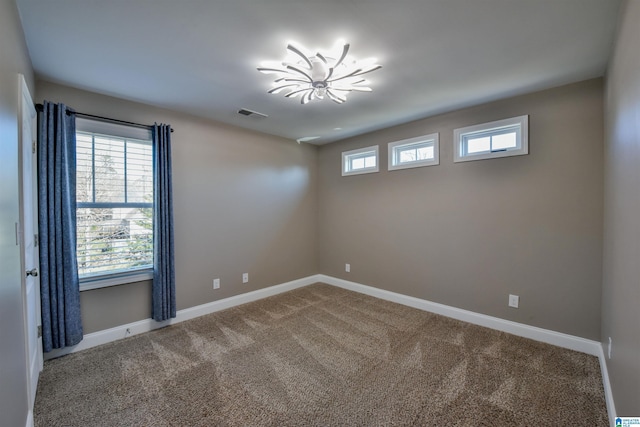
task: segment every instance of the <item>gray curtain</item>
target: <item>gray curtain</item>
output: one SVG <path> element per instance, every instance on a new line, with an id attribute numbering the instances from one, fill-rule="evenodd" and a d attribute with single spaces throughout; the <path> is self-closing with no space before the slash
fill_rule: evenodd
<path id="1" fill-rule="evenodd" d="M 174 231 L 173 226 L 171 156 L 171 129 L 169 125 L 156 124 L 153 128 L 154 180 L 153 236 L 154 240 L 154 271 L 152 289 L 152 316 L 154 320 L 161 321 L 176 317 L 175 279 L 174 262 Z"/>
<path id="2" fill-rule="evenodd" d="M 43 350 L 47 352 L 55 348 L 61 348 L 79 343 L 83 336 L 80 308 L 80 298 L 76 251 L 76 163 L 75 140 L 75 116 L 72 110 L 62 104 L 55 104 L 45 101 L 38 115 L 38 212 L 39 228 L 41 305 Z"/>

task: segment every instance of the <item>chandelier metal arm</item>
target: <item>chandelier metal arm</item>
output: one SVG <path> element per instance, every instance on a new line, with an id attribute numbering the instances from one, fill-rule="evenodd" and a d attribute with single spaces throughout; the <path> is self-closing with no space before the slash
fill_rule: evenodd
<path id="1" fill-rule="evenodd" d="M 294 46 L 290 44 L 288 44 L 287 49 L 288 49 L 295 53 L 299 56 L 305 61 L 310 71 L 314 67 L 308 57 L 304 54 L 297 48 Z"/>
<path id="2" fill-rule="evenodd" d="M 328 64 L 328 62 L 326 58 L 319 52 L 317 52 L 316 55 L 316 57 L 320 59 L 323 63 Z"/>
<path id="3" fill-rule="evenodd" d="M 378 69 L 382 67 L 380 65 L 376 65 L 366 69 L 358 69 L 348 74 L 343 76 L 337 77 L 336 78 L 331 80 L 327 80 L 327 81 L 332 82 L 351 77 L 355 77 L 363 75 L 369 73 Z"/>
<path id="4" fill-rule="evenodd" d="M 314 91 L 313 89 L 309 89 L 307 93 L 302 95 L 301 100 L 301 104 L 303 104 L 303 105 L 311 101 Z"/>
<path id="5" fill-rule="evenodd" d="M 371 92 L 372 90 L 371 88 L 367 87 L 352 87 L 348 88 L 332 87 L 332 90 L 336 91 L 349 92 L 355 91 L 366 92 Z"/>
<path id="6" fill-rule="evenodd" d="M 309 83 L 312 83 L 313 81 L 312 77 L 304 71 L 292 65 L 287 65 L 287 69 L 289 69 L 298 73 L 306 77 L 307 78 Z"/>
<path id="7" fill-rule="evenodd" d="M 286 78 L 282 80 L 284 81 L 291 82 L 298 82 L 305 83 L 309 83 L 309 80 L 305 79 L 293 78 Z"/>
<path id="8" fill-rule="evenodd" d="M 264 67 L 258 67 L 257 70 L 264 73 L 285 73 L 290 74 L 288 71 L 281 69 L 272 68 Z"/>
<path id="9" fill-rule="evenodd" d="M 346 98 L 341 97 L 336 94 L 333 93 L 333 90 L 327 90 L 327 92 L 326 92 L 329 98 L 333 101 L 339 104 L 346 102 Z"/>
<path id="10" fill-rule="evenodd" d="M 349 44 L 345 44 L 343 47 L 343 51 L 342 54 L 336 63 L 335 63 L 333 68 L 336 68 L 343 62 L 346 57 L 349 50 L 350 46 Z"/>
<path id="11" fill-rule="evenodd" d="M 365 68 L 361 73 L 358 74 L 361 75 L 366 74 L 379 69 L 383 66 L 379 65 L 374 65 L 369 68 Z"/>
<path id="12" fill-rule="evenodd" d="M 287 85 L 283 85 L 275 87 L 266 92 L 271 94 L 273 93 L 277 93 L 283 89 L 289 87 L 297 87 L 300 85 L 296 84 L 285 84 Z"/>
<path id="13" fill-rule="evenodd" d="M 353 77 L 360 75 L 362 70 L 361 69 L 357 69 L 353 71 L 352 72 L 342 76 L 340 76 L 330 80 L 326 80 L 329 82 L 333 82 L 341 80 L 346 78 Z"/>
<path id="14" fill-rule="evenodd" d="M 288 93 L 284 96 L 287 97 L 294 97 L 303 92 L 309 91 L 313 91 L 313 89 L 311 88 L 304 88 L 302 89 L 296 90 Z"/>
<path id="15" fill-rule="evenodd" d="M 330 67 L 332 68 L 329 68 L 327 75 L 325 79 L 325 81 L 329 81 L 329 80 L 332 76 L 334 72 L 335 68 L 334 67 Z"/>

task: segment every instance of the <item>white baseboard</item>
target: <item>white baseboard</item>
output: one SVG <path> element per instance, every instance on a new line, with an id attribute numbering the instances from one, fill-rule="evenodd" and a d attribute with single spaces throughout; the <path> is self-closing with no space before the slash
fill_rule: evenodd
<path id="1" fill-rule="evenodd" d="M 44 354 L 45 360 L 52 359 L 135 335 L 147 332 L 218 311 L 272 296 L 312 284 L 320 281 L 320 275 L 314 275 L 281 284 L 200 305 L 177 311 L 176 318 L 161 322 L 155 321 L 151 318 L 92 333 L 86 334 L 78 345 L 53 350 Z"/>
<path id="2" fill-rule="evenodd" d="M 77 345 L 55 350 L 45 354 L 45 359 L 50 359 L 156 329 L 204 315 L 261 299 L 319 282 L 325 283 L 342 288 L 459 320 L 543 342 L 600 357 L 603 350 L 600 342 L 519 323 L 441 304 L 325 275 L 317 274 L 285 283 L 208 303 L 178 311 L 176 318 L 161 322 L 147 319 L 88 334 Z"/>
<path id="3" fill-rule="evenodd" d="M 614 400 L 610 382 L 604 349 L 604 347 L 601 342 L 600 346 L 600 350 L 598 356 L 600 363 L 601 373 L 605 395 L 606 404 L 611 426 L 614 427 L 615 423 L 616 412 Z"/>
<path id="4" fill-rule="evenodd" d="M 328 284 L 408 306 L 470 323 L 513 334 L 519 336 L 596 356 L 600 355 L 601 346 L 599 342 L 554 331 L 536 327 L 474 312 L 445 305 L 369 286 L 325 275 L 320 275 L 319 281 Z"/>

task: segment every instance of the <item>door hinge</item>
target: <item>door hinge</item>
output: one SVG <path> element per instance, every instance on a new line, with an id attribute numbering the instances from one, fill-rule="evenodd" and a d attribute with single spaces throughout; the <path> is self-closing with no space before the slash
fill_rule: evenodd
<path id="1" fill-rule="evenodd" d="M 36 149 L 37 145 L 35 140 L 33 140 L 32 143 L 32 154 L 35 154 L 36 153 Z"/>
<path id="2" fill-rule="evenodd" d="M 39 236 L 38 234 L 34 234 L 34 246 L 38 246 L 39 244 Z"/>
<path id="3" fill-rule="evenodd" d="M 42 327 L 43 326 L 39 325 L 38 324 L 37 331 L 38 338 L 41 338 L 42 336 Z"/>

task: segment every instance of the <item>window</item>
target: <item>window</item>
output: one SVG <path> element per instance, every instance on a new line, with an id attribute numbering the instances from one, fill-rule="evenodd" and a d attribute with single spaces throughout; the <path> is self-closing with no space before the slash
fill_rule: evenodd
<path id="1" fill-rule="evenodd" d="M 151 135 L 150 130 L 84 119 L 76 118 L 76 143 L 77 255 L 80 282 L 83 290 L 152 278 L 153 254 L 153 162 Z"/>
<path id="2" fill-rule="evenodd" d="M 439 136 L 437 132 L 429 135 L 388 143 L 388 169 L 393 170 L 435 165 L 439 165 Z"/>
<path id="3" fill-rule="evenodd" d="M 459 162 L 528 154 L 528 115 L 516 117 L 478 125 L 458 129 L 454 130 L 454 162 Z"/>
<path id="4" fill-rule="evenodd" d="M 378 145 L 349 151 L 342 153 L 342 174 L 343 176 L 377 172 L 379 171 L 378 162 Z"/>

